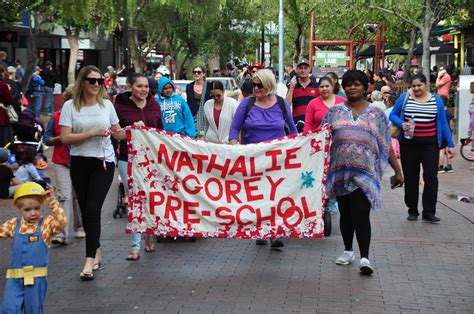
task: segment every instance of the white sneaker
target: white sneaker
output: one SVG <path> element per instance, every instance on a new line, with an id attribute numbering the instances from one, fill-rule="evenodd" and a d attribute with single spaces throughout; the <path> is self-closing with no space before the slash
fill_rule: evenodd
<path id="1" fill-rule="evenodd" d="M 367 275 L 371 275 L 374 271 L 370 264 L 369 260 L 366 258 L 361 258 L 360 263 L 360 267 L 359 265 L 360 272 Z"/>
<path id="2" fill-rule="evenodd" d="M 75 232 L 75 237 L 78 238 L 85 238 L 86 235 L 84 231 L 83 230 L 79 230 Z"/>
<path id="3" fill-rule="evenodd" d="M 340 265 L 347 265 L 351 263 L 355 258 L 354 253 L 351 251 L 344 251 L 343 254 L 336 259 L 335 264 Z"/>

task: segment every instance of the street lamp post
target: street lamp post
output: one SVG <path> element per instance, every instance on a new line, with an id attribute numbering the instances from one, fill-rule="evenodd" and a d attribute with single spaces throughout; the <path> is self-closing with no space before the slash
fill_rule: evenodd
<path id="1" fill-rule="evenodd" d="M 279 0 L 279 43 L 278 64 L 279 82 L 283 83 L 284 79 L 284 48 L 284 42 L 283 25 L 284 21 L 283 12 L 283 0 Z"/>
<path id="2" fill-rule="evenodd" d="M 123 5 L 122 10 L 123 8 L 122 19 L 122 38 L 123 56 L 124 58 L 123 63 L 128 71 L 130 64 L 129 43 L 129 39 L 127 17 L 127 2 L 128 1 L 124 0 L 122 4 Z"/>

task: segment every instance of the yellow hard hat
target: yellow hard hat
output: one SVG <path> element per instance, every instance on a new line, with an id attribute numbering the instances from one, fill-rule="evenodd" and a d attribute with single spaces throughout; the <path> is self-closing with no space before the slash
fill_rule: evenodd
<path id="1" fill-rule="evenodd" d="M 26 196 L 30 196 L 34 195 L 43 196 L 45 195 L 45 191 L 43 187 L 40 185 L 34 182 L 27 182 L 22 184 L 21 184 L 16 191 L 14 195 L 14 199 L 13 200 L 14 204 L 16 204 L 16 200 L 22 197 Z"/>

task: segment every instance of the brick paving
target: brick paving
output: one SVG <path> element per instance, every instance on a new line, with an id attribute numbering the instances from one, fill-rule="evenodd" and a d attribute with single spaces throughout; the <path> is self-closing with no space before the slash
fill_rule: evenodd
<path id="1" fill-rule="evenodd" d="M 398 313 L 474 313 L 474 228 L 469 216 L 474 210 L 474 204 L 465 204 L 448 199 L 444 194 L 455 191 L 474 194 L 472 182 L 473 172 L 468 172 L 469 164 L 458 161 L 455 173 L 440 176 L 441 186 L 437 213 L 443 221 L 438 225 L 407 221 L 402 189 L 390 190 L 386 178 L 383 189 L 383 210 L 372 214 L 372 240 L 370 258 L 376 273 L 371 277 L 360 276 L 357 263 L 347 266 L 336 266 L 333 260 L 344 250 L 338 227 L 338 215 L 333 216 L 333 236 L 316 240 L 296 239 L 285 239 L 286 247 L 281 251 L 272 251 L 267 247 L 256 246 L 253 241 L 228 239 L 198 239 L 195 243 L 167 240 L 157 243 L 155 252 L 149 253 L 141 252 L 141 258 L 135 262 L 126 261 L 125 257 L 129 250 L 129 239 L 123 232 L 126 219 L 112 219 L 112 212 L 115 206 L 116 188 L 112 188 L 103 211 L 103 233 L 102 240 L 104 268 L 95 273 L 95 281 L 82 283 L 78 277 L 83 262 L 84 240 L 72 240 L 68 246 L 52 248 L 50 258 L 49 287 L 45 313 L 338 313 L 347 312 L 358 313 L 377 312 Z M 10 252 L 10 240 L 0 241 L 0 297 L 3 297 L 6 270 Z M 17 213 L 3 199 L 0 203 L 0 222 Z"/>

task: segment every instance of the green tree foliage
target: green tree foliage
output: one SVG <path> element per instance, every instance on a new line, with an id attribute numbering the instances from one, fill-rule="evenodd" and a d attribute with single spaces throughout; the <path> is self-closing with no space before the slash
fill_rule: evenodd
<path id="1" fill-rule="evenodd" d="M 111 0 L 52 0 L 51 4 L 54 10 L 53 20 L 54 24 L 63 26 L 70 46 L 70 54 L 67 77 L 68 79 L 68 84 L 73 84 L 75 80 L 75 71 L 77 59 L 77 55 L 79 48 L 79 40 L 81 31 L 86 31 L 94 33 L 107 33 L 113 30 L 118 25 L 119 19 L 118 5 L 117 1 Z"/>
<path id="2" fill-rule="evenodd" d="M 136 26 L 139 30 L 142 49 L 139 49 L 143 58 L 150 49 L 156 48 L 157 50 L 169 52 L 177 67 L 176 72 L 198 60 L 207 60 L 212 56 L 217 56 L 226 61 L 232 54 L 240 55 L 249 49 L 247 45 L 247 39 L 252 36 L 248 31 L 253 27 L 254 13 L 257 6 L 257 1 L 234 0 L 230 1 L 222 0 L 150 0 L 147 4 L 137 20 Z"/>
<path id="3" fill-rule="evenodd" d="M 430 53 L 429 48 L 430 38 L 430 34 L 433 27 L 438 25 L 442 21 L 447 18 L 452 19 L 455 15 L 455 19 L 462 18 L 460 15 L 466 8 L 469 8 L 469 1 L 463 0 L 396 0 L 383 1 L 377 0 L 366 0 L 365 2 L 370 8 L 379 10 L 387 14 L 391 14 L 397 17 L 400 23 L 407 28 L 415 28 L 421 33 L 423 47 L 422 64 L 422 69 L 425 76 L 429 77 L 430 71 Z M 471 5 L 472 8 L 472 0 Z"/>

